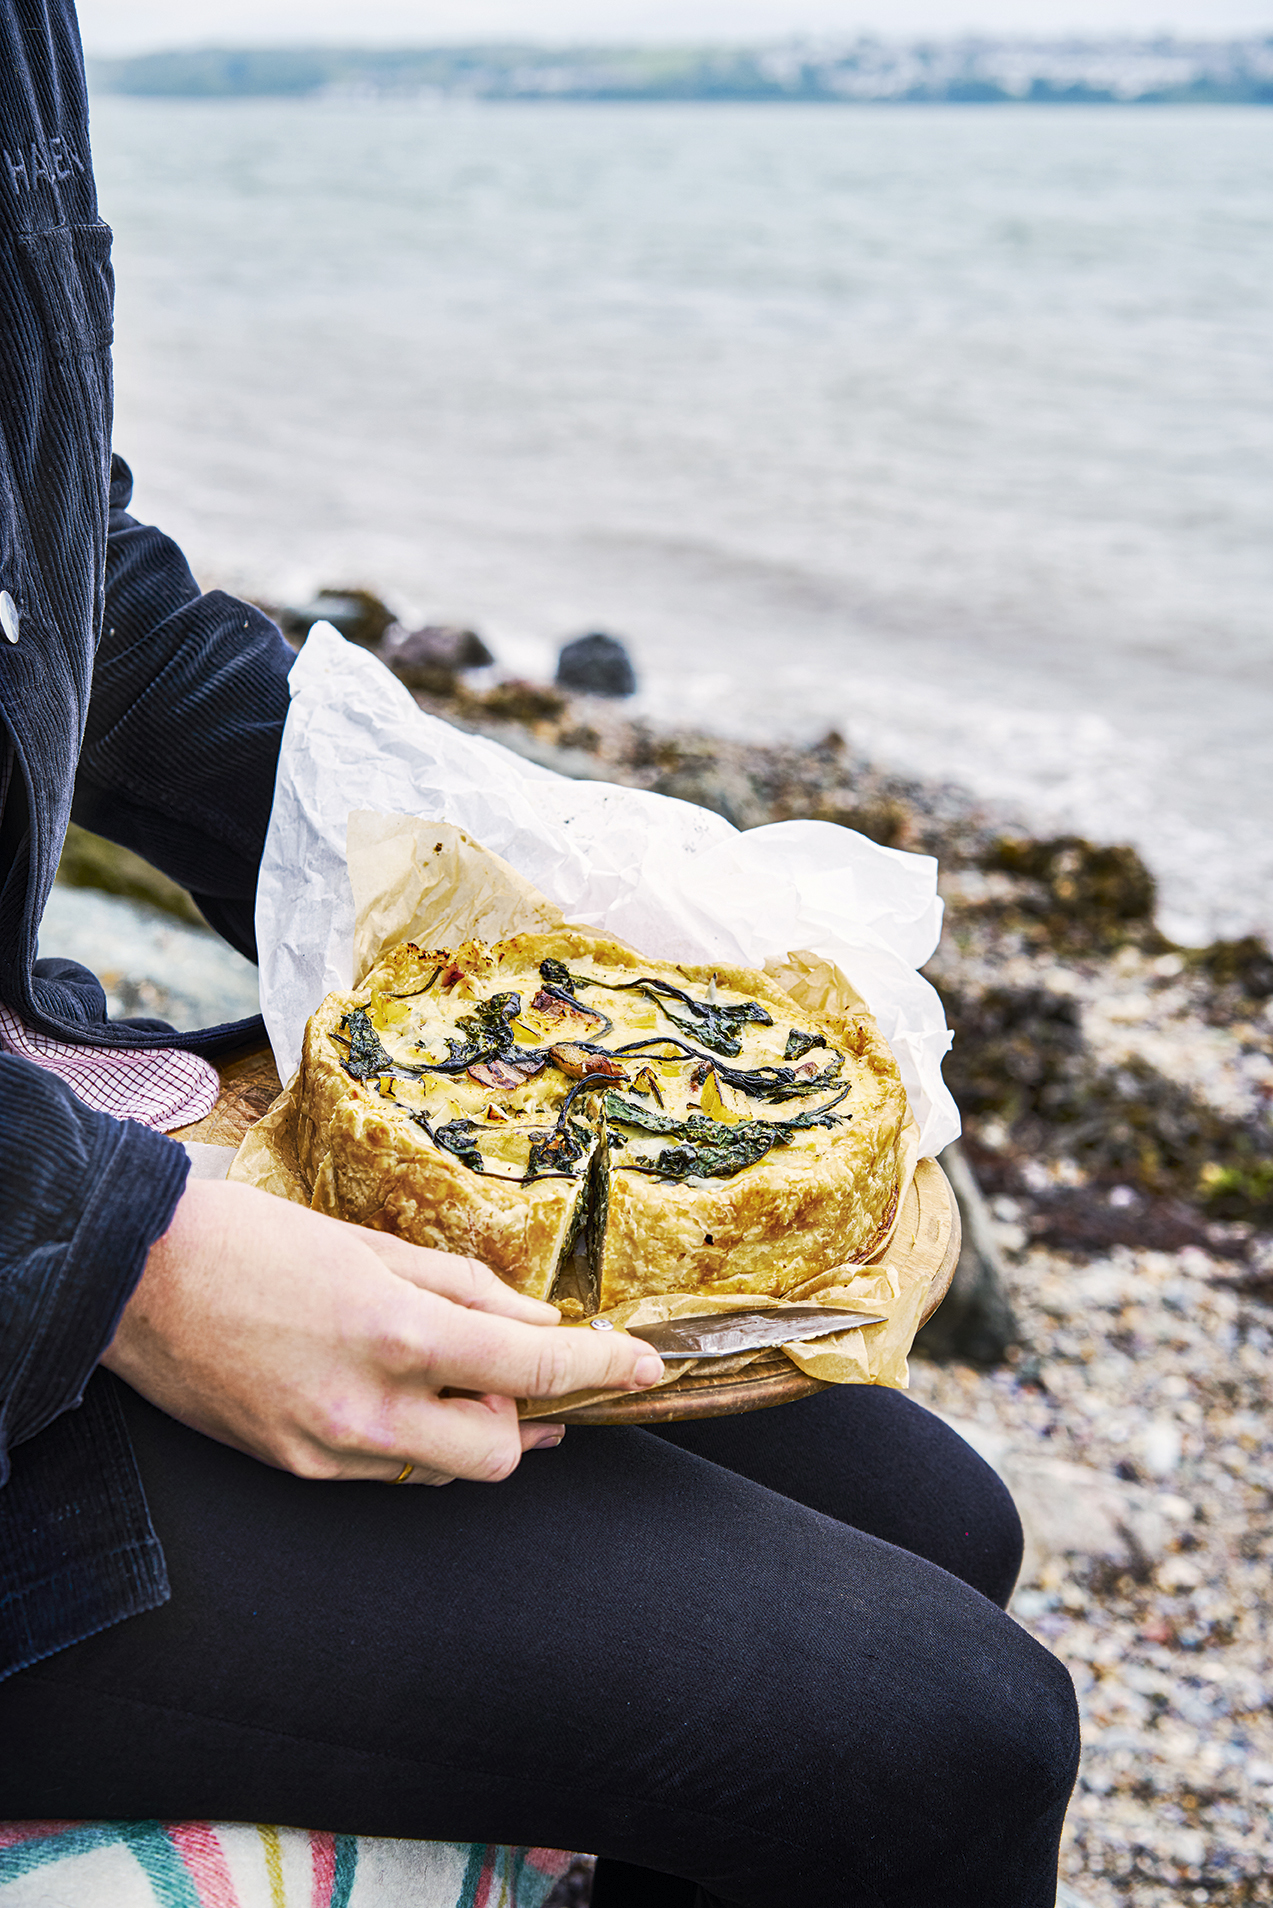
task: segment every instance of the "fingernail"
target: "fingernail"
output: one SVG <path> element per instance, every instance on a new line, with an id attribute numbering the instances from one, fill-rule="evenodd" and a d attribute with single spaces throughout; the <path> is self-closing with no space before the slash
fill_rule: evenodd
<path id="1" fill-rule="evenodd" d="M 565 1435 L 566 1426 L 557 1426 L 547 1427 L 536 1436 L 532 1448 L 537 1449 L 553 1448 L 561 1443 Z"/>
<path id="2" fill-rule="evenodd" d="M 656 1354 L 649 1354 L 641 1358 L 635 1367 L 633 1375 L 635 1383 L 639 1386 L 650 1386 L 661 1380 L 664 1374 L 664 1361 Z"/>

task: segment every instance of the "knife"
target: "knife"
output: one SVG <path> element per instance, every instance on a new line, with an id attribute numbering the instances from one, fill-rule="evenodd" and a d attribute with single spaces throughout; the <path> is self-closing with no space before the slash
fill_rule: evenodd
<path id="1" fill-rule="evenodd" d="M 755 1309 L 726 1313 L 687 1316 L 652 1325 L 627 1327 L 629 1334 L 646 1342 L 666 1360 L 720 1357 L 817 1338 L 884 1322 L 884 1316 L 803 1305 L 782 1311 Z M 592 1329 L 603 1331 L 616 1329 L 610 1320 L 596 1317 L 590 1321 Z"/>

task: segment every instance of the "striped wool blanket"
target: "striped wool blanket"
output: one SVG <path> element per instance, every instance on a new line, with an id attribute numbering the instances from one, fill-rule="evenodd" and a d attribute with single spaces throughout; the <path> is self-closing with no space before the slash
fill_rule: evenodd
<path id="1" fill-rule="evenodd" d="M 571 1861 L 569 1854 L 547 1849 L 375 1839 L 277 1827 L 211 1823 L 105 1822 L 26 1822 L 0 1825 L 0 1908 L 540 1908 Z"/>

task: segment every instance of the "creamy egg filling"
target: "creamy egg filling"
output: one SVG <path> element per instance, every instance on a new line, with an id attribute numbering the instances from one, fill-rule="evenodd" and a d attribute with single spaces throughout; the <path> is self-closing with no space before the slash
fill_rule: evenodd
<path id="1" fill-rule="evenodd" d="M 431 968 L 414 989 L 370 995 L 364 1014 L 386 1069 L 364 1077 L 385 1105 L 428 1131 L 437 1143 L 491 1177 L 525 1181 L 549 1171 L 584 1177 L 596 1134 L 606 1127 L 613 1169 L 655 1170 L 669 1148 L 713 1146 L 711 1121 L 723 1145 L 745 1139 L 749 1121 L 785 1127 L 794 1119 L 811 1121 L 833 1107 L 836 1124 L 872 1102 L 870 1075 L 840 1077 L 845 1055 L 830 1047 L 810 1023 L 774 1016 L 742 993 L 701 981 L 659 994 L 659 983 L 634 973 L 635 985 L 614 985 L 614 971 L 584 957 L 556 987 L 537 970 L 484 958 L 478 972 L 463 972 L 450 962 Z M 543 1149 L 564 1124 L 575 1136 L 574 1159 L 544 1161 Z M 815 1150 L 820 1127 L 804 1123 L 783 1135 L 782 1146 Z M 627 1110 L 634 1107 L 660 1123 L 692 1124 L 692 1133 L 646 1131 Z M 767 1068 L 767 1092 L 755 1094 L 739 1076 Z M 773 1069 L 789 1069 L 793 1090 L 783 1095 Z M 459 1065 L 475 1044 L 490 1050 L 490 1057 Z M 348 1018 L 339 1038 L 353 1051 Z M 712 1174 L 720 1178 L 740 1169 L 735 1162 Z M 697 1178 L 683 1169 L 670 1176 Z"/>

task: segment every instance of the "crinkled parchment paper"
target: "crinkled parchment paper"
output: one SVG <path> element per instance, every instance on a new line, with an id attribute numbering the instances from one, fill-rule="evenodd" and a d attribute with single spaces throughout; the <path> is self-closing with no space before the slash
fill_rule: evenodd
<path id="1" fill-rule="evenodd" d="M 467 938 L 502 939 L 519 932 L 546 930 L 563 923 L 563 912 L 510 865 L 451 823 L 366 811 L 348 814 L 344 858 L 353 912 L 348 984 L 357 985 L 387 948 L 409 939 L 430 947 L 454 945 Z M 915 1171 L 922 1140 L 914 1119 L 903 1132 L 900 1193 L 893 1229 L 866 1266 L 848 1263 L 817 1275 L 780 1302 L 746 1296 L 746 1305 L 780 1309 L 784 1303 L 813 1302 L 860 1313 L 886 1313 L 885 1323 L 784 1349 L 798 1368 L 823 1381 L 907 1384 L 907 1356 L 935 1268 L 929 1258 L 911 1251 Z M 229 1176 L 308 1206 L 311 1194 L 295 1153 L 296 1077 L 242 1142 Z M 832 1019 L 861 1009 L 863 998 L 829 959 L 814 952 L 800 951 L 764 961 L 765 970 L 797 1003 Z M 693 1312 L 738 1310 L 739 1300 L 673 1292 L 632 1302 L 608 1313 L 616 1325 L 651 1323 Z M 603 1394 L 590 1393 L 525 1408 L 530 1417 L 592 1403 Z M 696 1361 L 668 1365 L 664 1384 L 684 1375 Z M 755 1353 L 728 1362 L 739 1370 Z M 725 1362 L 712 1360 L 714 1370 L 724 1373 Z"/>
<path id="2" fill-rule="evenodd" d="M 937 944 L 941 921 L 934 859 L 880 847 L 854 831 L 824 822 L 793 820 L 740 833 L 721 817 L 687 802 L 605 783 L 567 780 L 420 711 L 408 692 L 374 656 L 316 624 L 289 675 L 291 696 L 258 888 L 256 920 L 262 1006 L 281 1080 L 296 1070 L 305 1021 L 326 995 L 354 983 L 355 916 L 368 910 L 368 875 L 347 861 L 346 825 L 352 810 L 451 822 L 493 853 L 569 920 L 620 937 L 652 958 L 761 967 L 799 947 L 833 965 L 870 1007 L 899 1064 L 924 1155 L 934 1155 L 959 1133 L 958 1116 L 939 1070 L 951 1040 L 938 994 L 918 972 Z"/>

